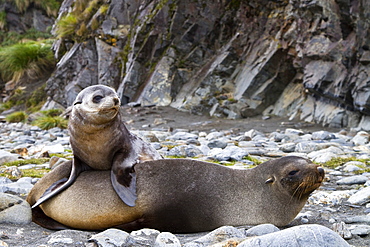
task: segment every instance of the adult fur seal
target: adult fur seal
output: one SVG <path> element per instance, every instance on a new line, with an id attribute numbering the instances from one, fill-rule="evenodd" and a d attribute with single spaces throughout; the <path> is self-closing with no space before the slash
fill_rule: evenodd
<path id="1" fill-rule="evenodd" d="M 149 160 L 154 160 L 162 158 L 156 150 L 150 145 L 128 131 L 120 115 L 120 101 L 116 93 L 112 88 L 102 85 L 94 85 L 86 88 L 79 93 L 74 101 L 70 115 L 68 127 L 72 149 L 74 155 L 72 169 L 68 180 L 62 180 L 58 183 L 58 187 L 52 188 L 33 206 L 35 207 L 46 201 L 71 185 L 82 171 L 89 170 L 107 170 L 111 171 L 111 181 L 116 192 L 125 203 L 130 206 L 134 206 L 136 198 L 135 172 L 133 166 L 137 163 Z"/>
<path id="2" fill-rule="evenodd" d="M 290 156 L 266 162 L 252 169 L 238 170 L 216 164 L 186 159 L 165 159 L 140 163 L 134 166 L 137 176 L 137 199 L 135 207 L 129 207 L 120 200 L 109 181 L 109 171 L 88 171 L 82 172 L 75 182 L 66 190 L 44 203 L 33 213 L 35 222 L 47 228 L 57 229 L 63 227 L 92 230 L 96 230 L 114 227 L 128 231 L 144 228 L 154 228 L 162 231 L 181 232 L 195 232 L 211 230 L 224 225 L 250 225 L 268 223 L 283 226 L 291 222 L 303 207 L 311 192 L 319 187 L 324 177 L 324 170 L 308 160 L 303 158 Z M 32 205 L 51 184 L 70 172 L 71 164 L 65 163 L 42 178 L 34 187 L 26 200 Z"/>

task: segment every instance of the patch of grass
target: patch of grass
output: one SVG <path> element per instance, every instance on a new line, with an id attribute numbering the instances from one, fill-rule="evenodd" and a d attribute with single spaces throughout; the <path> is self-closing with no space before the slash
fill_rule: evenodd
<path id="1" fill-rule="evenodd" d="M 7 15 L 5 11 L 5 10 L 1 11 L 0 12 L 0 29 L 3 30 L 5 29 L 7 25 L 7 21 L 6 20 Z"/>
<path id="2" fill-rule="evenodd" d="M 32 124 L 35 125 L 44 130 L 47 130 L 56 127 L 58 127 L 62 129 L 66 129 L 68 125 L 68 120 L 63 117 L 57 116 L 45 116 L 44 114 L 44 116 L 37 118 L 34 122 L 33 120 Z"/>
<path id="3" fill-rule="evenodd" d="M 91 31 L 98 29 L 100 23 L 96 18 L 100 15 L 105 15 L 108 7 L 107 4 L 103 4 L 103 1 L 99 0 L 75 0 L 74 4 L 71 12 L 66 15 L 56 22 L 56 33 L 58 39 L 68 39 L 79 42 L 80 41 L 86 39 L 86 37 L 92 33 Z M 102 8 L 100 7 L 105 6 Z"/>
<path id="4" fill-rule="evenodd" d="M 23 13 L 28 9 L 31 4 L 33 4 L 39 7 L 45 11 L 49 16 L 56 16 L 58 12 L 61 2 L 61 0 L 12 0 L 15 4 L 18 10 L 22 13 Z M 7 0 L 10 2 L 12 2 L 11 1 Z"/>
<path id="5" fill-rule="evenodd" d="M 11 80 L 16 82 L 25 75 L 29 78 L 37 78 L 42 76 L 45 72 L 50 70 L 55 67 L 55 61 L 54 56 L 51 50 L 51 45 L 47 42 L 35 42 L 31 41 L 31 42 L 17 44 L 0 49 L 0 66 L 1 76 L 4 81 L 8 81 Z"/>
<path id="6" fill-rule="evenodd" d="M 256 165 L 259 165 L 264 162 L 258 159 L 248 155 L 249 156 L 245 156 L 244 159 L 251 161 Z"/>
<path id="7" fill-rule="evenodd" d="M 166 159 L 173 159 L 186 158 L 185 156 L 165 156 Z"/>
<path id="8" fill-rule="evenodd" d="M 72 151 L 67 151 L 71 153 L 67 154 L 65 154 L 57 153 L 50 154 L 49 153 L 50 157 L 55 157 L 53 156 L 66 159 L 70 160 L 71 158 Z"/>
<path id="9" fill-rule="evenodd" d="M 64 112 L 63 111 L 62 109 L 51 109 L 43 111 L 40 112 L 46 116 L 51 117 L 55 117 L 60 115 Z"/>
<path id="10" fill-rule="evenodd" d="M 41 178 L 48 173 L 51 169 L 47 168 L 34 168 L 32 169 L 23 169 L 22 172 L 22 177 L 26 177 Z"/>
<path id="11" fill-rule="evenodd" d="M 37 158 L 39 159 L 33 158 L 35 159 L 20 159 L 15 161 L 9 162 L 4 162 L 2 166 L 10 167 L 11 166 L 17 166 L 17 167 L 22 165 L 33 164 L 43 164 L 48 162 L 49 160 L 49 158 Z"/>
<path id="12" fill-rule="evenodd" d="M 353 161 L 357 161 L 364 162 L 366 164 L 367 161 L 362 159 L 358 159 L 354 157 L 350 157 L 346 158 L 336 157 L 338 158 L 333 158 L 329 161 L 324 163 L 321 163 L 319 164 L 325 167 L 331 168 L 333 169 L 342 165 L 348 162 Z"/>
<path id="13" fill-rule="evenodd" d="M 40 110 L 42 106 L 45 102 L 47 98 L 47 95 L 45 89 L 45 85 L 44 85 L 39 88 L 33 91 L 31 95 L 27 100 L 25 106 L 26 106 L 28 111 L 31 112 L 35 112 Z"/>
<path id="14" fill-rule="evenodd" d="M 25 122 L 27 120 L 28 116 L 26 113 L 27 112 L 21 111 L 17 111 L 19 112 L 15 112 L 10 114 L 6 116 L 5 120 L 10 123 Z"/>
<path id="15" fill-rule="evenodd" d="M 77 28 L 78 24 L 77 17 L 72 13 L 70 13 L 60 19 L 57 23 L 57 27 L 56 32 L 58 40 L 59 39 L 63 38 L 64 39 L 72 39 Z"/>

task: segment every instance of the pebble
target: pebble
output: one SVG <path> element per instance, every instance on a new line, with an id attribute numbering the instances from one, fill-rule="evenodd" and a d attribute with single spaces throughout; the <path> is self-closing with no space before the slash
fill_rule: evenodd
<path id="1" fill-rule="evenodd" d="M 24 200 L 17 196 L 5 193 L 0 193 L 0 223 L 26 224 L 30 223 L 32 219 L 31 210 L 31 209 L 28 203 Z"/>
<path id="2" fill-rule="evenodd" d="M 237 247 L 262 247 L 267 246 L 271 247 L 286 246 L 311 246 L 344 247 L 350 246 L 345 240 L 336 233 L 328 228 L 320 225 L 311 224 L 313 225 L 304 225 L 293 227 L 273 233 L 252 238 L 246 240 L 240 243 Z"/>
<path id="3" fill-rule="evenodd" d="M 348 200 L 349 203 L 358 205 L 362 205 L 366 203 L 370 202 L 370 187 L 367 187 L 360 190 L 350 197 Z"/>
<path id="4" fill-rule="evenodd" d="M 306 132 L 299 129 L 289 128 L 265 134 L 253 129 L 243 133 L 234 133 L 230 131 L 190 132 L 186 128 L 172 131 L 157 129 L 133 132 L 152 144 L 162 155 L 189 158 L 198 158 L 204 160 L 214 160 L 225 163 L 235 162 L 234 168 L 243 169 L 254 164 L 249 158 L 263 162 L 273 158 L 290 155 L 294 155 L 308 158 L 318 163 L 324 163 L 333 158 L 348 157 L 370 159 L 369 132 L 359 131 L 352 136 L 326 131 Z M 181 235 L 172 234 L 150 229 L 145 229 L 128 233 L 115 229 L 110 229 L 91 236 L 89 243 L 93 246 L 120 246 L 124 243 L 128 246 L 183 246 L 187 247 L 214 246 L 262 246 L 273 242 L 272 246 L 284 246 L 286 239 L 293 239 L 297 230 L 303 236 L 295 241 L 304 241 L 309 237 L 316 237 L 321 233 L 334 237 L 329 239 L 337 241 L 336 235 L 321 226 L 314 227 L 310 225 L 316 212 L 307 211 L 298 215 L 296 220 L 302 224 L 301 228 L 292 227 L 281 231 L 275 226 L 267 224 L 256 226 L 245 230 L 229 226 L 225 226 L 208 233 L 202 233 L 198 238 L 192 237 L 185 238 Z M 71 156 L 68 131 L 57 128 L 46 131 L 23 123 L 14 124 L 0 123 L 0 166 L 5 162 L 50 156 L 52 154 L 64 154 Z M 337 211 L 336 207 L 346 204 L 359 207 L 370 202 L 369 174 L 353 175 L 367 168 L 366 162 L 350 161 L 334 169 L 326 168 L 327 179 L 331 179 L 340 187 L 336 188 L 325 188 L 325 182 L 321 189 L 313 193 L 308 200 L 308 205 L 321 205 L 320 216 L 337 225 L 338 219 L 332 217 L 331 213 Z M 30 222 L 30 206 L 20 197 L 13 198 L 15 194 L 24 196 L 28 193 L 37 179 L 23 178 L 12 180 L 0 176 L 0 203 L 4 200 L 16 200 L 0 210 L 0 222 L 17 222 L 17 224 L 26 224 Z M 370 224 L 370 219 L 364 209 L 364 215 L 356 216 L 349 216 L 343 221 L 349 224 L 347 227 L 353 235 L 361 236 L 370 234 L 365 225 Z M 75 237 L 71 237 L 70 232 L 59 231 L 60 235 L 52 234 L 44 244 L 49 245 L 68 245 L 83 246 L 76 243 Z M 32 168 L 43 168 L 49 164 L 37 165 L 30 163 L 17 167 L 0 167 L 0 172 L 10 174 L 15 177 L 21 177 L 22 171 Z M 50 164 L 54 167 L 66 159 L 53 158 Z M 336 245 L 325 245 L 319 237 L 314 244 L 329 246 Z M 342 242 L 336 242 L 337 246 L 341 246 Z M 252 245 L 259 241 L 260 245 Z M 248 239 L 252 235 L 257 237 Z M 8 195 L 14 199 L 8 199 Z"/>
<path id="5" fill-rule="evenodd" d="M 337 184 L 340 185 L 345 185 L 360 184 L 364 184 L 369 180 L 368 177 L 367 177 L 363 175 L 357 175 L 355 176 L 354 176 L 343 178 L 337 181 Z"/>

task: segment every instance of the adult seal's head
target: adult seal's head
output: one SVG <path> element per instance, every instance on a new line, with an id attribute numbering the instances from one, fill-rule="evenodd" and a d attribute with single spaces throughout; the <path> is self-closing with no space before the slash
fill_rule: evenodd
<path id="1" fill-rule="evenodd" d="M 81 91 L 76 98 L 73 104 L 72 111 L 71 115 L 72 121 L 79 121 L 83 124 L 86 124 L 86 126 L 92 128 L 97 125 L 98 126 L 103 125 L 107 123 L 111 123 L 112 121 L 117 115 L 119 113 L 120 101 L 114 89 L 107 86 L 101 85 L 94 85 L 96 86 L 91 86 Z M 75 125 L 69 125 L 69 128 L 73 128 Z"/>
<path id="2" fill-rule="evenodd" d="M 324 170 L 306 159 L 298 157 L 286 157 L 266 162 L 252 169 L 239 170 L 211 163 L 187 159 L 164 159 L 140 163 L 135 166 L 137 182 L 137 199 L 135 207 L 130 207 L 118 199 L 117 195 L 109 181 L 109 173 L 105 171 L 87 171 L 82 173 L 71 187 L 51 199 L 40 206 L 40 211 L 33 211 L 34 221 L 46 227 L 56 229 L 54 224 L 59 223 L 65 227 L 94 230 L 113 227 L 128 231 L 144 228 L 154 228 L 162 231 L 181 232 L 191 232 L 208 231 L 224 225 L 253 225 L 267 223 L 283 226 L 292 221 L 305 204 L 310 193 L 319 187 L 324 177 Z M 31 191 L 27 200 L 31 205 L 53 183 L 68 174 L 71 166 L 67 164 L 49 173 L 38 182 Z"/>

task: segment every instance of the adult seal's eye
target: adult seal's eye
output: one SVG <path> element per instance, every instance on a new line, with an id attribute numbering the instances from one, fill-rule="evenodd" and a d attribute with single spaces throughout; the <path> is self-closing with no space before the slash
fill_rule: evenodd
<path id="1" fill-rule="evenodd" d="M 97 95 L 98 96 L 94 96 L 92 100 L 94 104 L 95 103 L 99 103 L 101 100 L 102 98 L 103 100 L 103 96 Z"/>
<path id="2" fill-rule="evenodd" d="M 288 176 L 289 175 L 292 176 L 296 174 L 297 173 L 299 172 L 296 170 L 289 172 Z"/>

